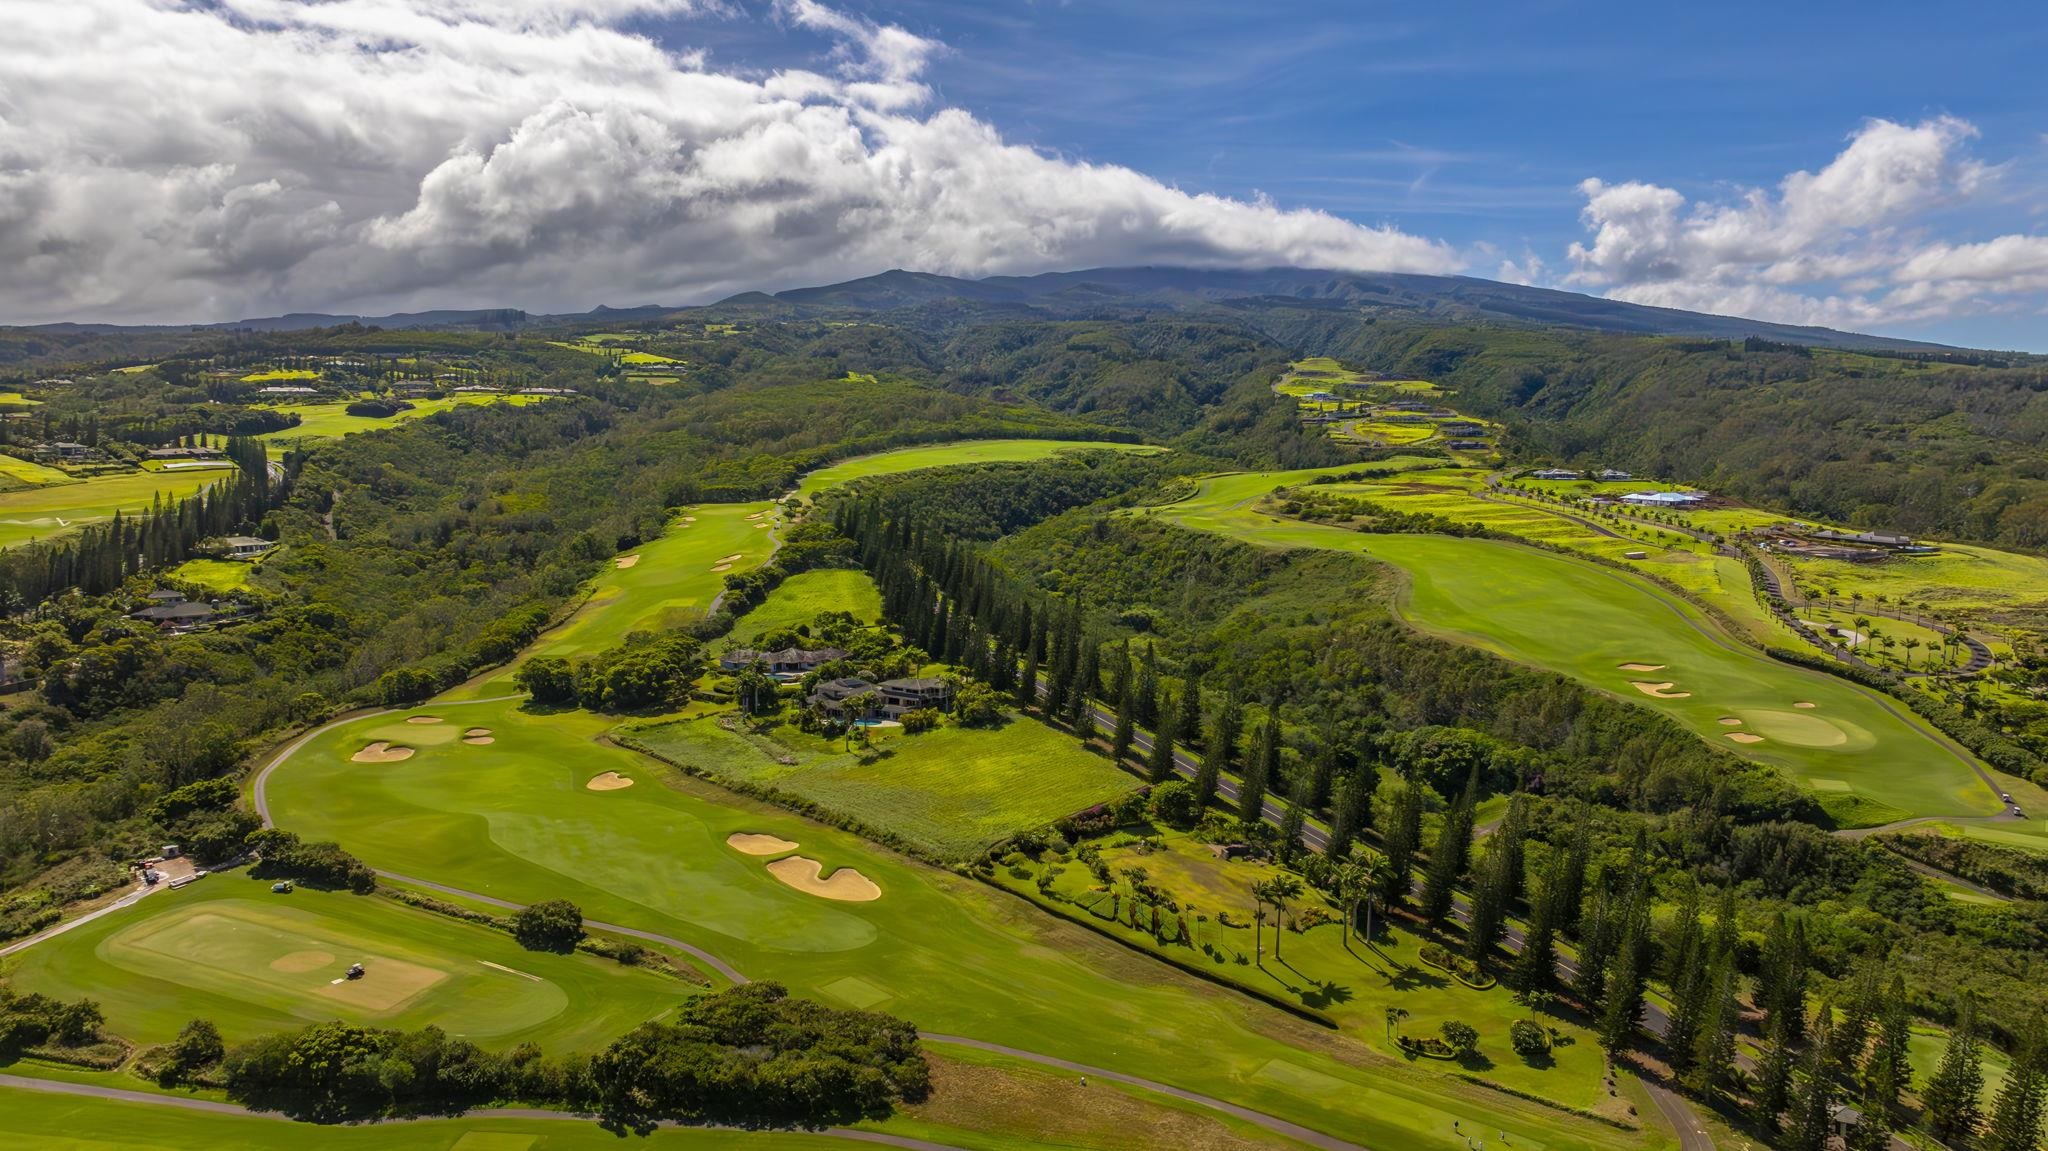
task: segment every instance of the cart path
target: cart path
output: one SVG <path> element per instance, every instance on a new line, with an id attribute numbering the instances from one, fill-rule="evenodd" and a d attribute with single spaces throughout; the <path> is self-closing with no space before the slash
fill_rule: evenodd
<path id="1" fill-rule="evenodd" d="M 70 920 L 59 923 L 39 933 L 0 948 L 0 957 L 4 957 L 26 949 L 35 944 L 91 922 L 101 917 L 130 906 L 146 896 L 165 888 L 167 884 L 150 885 L 139 883 L 135 888 L 114 902 Z"/>
<path id="2" fill-rule="evenodd" d="M 108 1101 L 156 1106 L 211 1114 L 263 1119 L 281 1123 L 299 1122 L 284 1116 L 217 1101 L 4 1074 L 0 1074 L 0 1087 Z M 391 1117 L 367 1121 L 376 1125 L 432 1121 L 488 1120 L 493 1119 L 594 1122 L 601 1117 L 595 1114 L 527 1108 L 489 1108 L 472 1110 L 460 1116 Z M 953 1145 L 868 1130 L 834 1127 L 814 1130 L 791 1128 L 782 1133 L 833 1138 L 904 1148 L 913 1151 L 962 1151 Z M 684 1124 L 664 1120 L 656 1127 L 775 1133 L 775 1129 L 768 1129 L 711 1124 Z"/>

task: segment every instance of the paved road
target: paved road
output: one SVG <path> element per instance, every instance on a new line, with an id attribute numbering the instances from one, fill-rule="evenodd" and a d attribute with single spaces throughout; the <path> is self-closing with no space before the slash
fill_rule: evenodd
<path id="1" fill-rule="evenodd" d="M 1640 1080 L 1659 1111 L 1679 1136 L 1681 1151 L 1715 1151 L 1715 1145 L 1704 1124 L 1689 1102 L 1655 1080 L 1645 1076 Z"/>
<path id="2" fill-rule="evenodd" d="M 152 886 L 138 883 L 137 887 L 114 902 L 73 919 L 57 924 L 42 932 L 0 948 L 0 957 L 8 956 L 49 938 L 57 936 L 104 916 L 132 905 L 148 895 L 167 887 L 167 882 Z"/>
<path id="3" fill-rule="evenodd" d="M 283 1123 L 295 1122 L 275 1113 L 254 1111 L 238 1105 L 209 1100 L 42 1079 L 0 1073 L 0 1087 L 76 1097 L 162 1107 L 195 1112 L 263 1119 Z M 953 1145 L 872 1131 L 835 1127 L 816 1130 L 791 1130 L 786 1133 L 819 1136 L 903 1148 L 913 1151 L 961 1151 Z M 527 1108 L 493 1108 L 468 1111 L 460 1119 L 498 1119 L 591 1122 L 601 1117 L 592 1114 Z M 763 1129 L 710 1124 L 682 1124 L 664 1121 L 657 1126 L 726 1131 L 759 1131 Z M 372 1120 L 376 1125 L 451 1119 L 443 1115 Z"/>

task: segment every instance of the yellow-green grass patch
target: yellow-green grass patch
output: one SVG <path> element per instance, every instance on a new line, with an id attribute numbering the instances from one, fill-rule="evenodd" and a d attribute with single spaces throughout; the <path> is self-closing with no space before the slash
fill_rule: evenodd
<path id="1" fill-rule="evenodd" d="M 192 559 L 181 564 L 169 573 L 171 580 L 193 583 L 216 592 L 231 592 L 247 586 L 254 571 L 253 566 L 247 562 L 206 559 Z"/>
<path id="2" fill-rule="evenodd" d="M 369 417 L 348 415 L 345 402 L 271 405 L 277 411 L 299 414 L 302 422 L 291 428 L 261 434 L 256 438 L 266 441 L 335 438 L 358 432 L 384 429 L 461 406 L 500 403 L 523 405 L 539 402 L 550 397 L 492 393 L 469 393 L 458 396 L 413 400 L 414 407 L 386 417 Z"/>
<path id="3" fill-rule="evenodd" d="M 908 448 L 848 459 L 816 470 L 804 476 L 797 490 L 798 497 L 809 498 L 832 487 L 870 477 L 939 467 L 998 462 L 1029 462 L 1047 459 L 1069 451 L 1110 450 L 1143 454 L 1162 453 L 1165 449 L 1154 446 L 1107 442 L 1034 439 L 997 439 L 964 441 Z"/>
<path id="4" fill-rule="evenodd" d="M 278 382 L 312 380 L 320 378 L 317 371 L 305 369 L 270 369 L 241 376 L 242 382 Z"/>
<path id="5" fill-rule="evenodd" d="M 67 534 L 85 525 L 111 519 L 117 512 L 132 515 L 147 511 L 159 494 L 165 503 L 171 503 L 195 493 L 220 477 L 216 472 L 188 474 L 137 471 L 93 476 L 77 482 L 0 493 L 0 549 Z"/>
<path id="6" fill-rule="evenodd" d="M 217 873 L 190 887 L 155 894 L 128 910 L 104 917 L 9 958 L 8 980 L 16 989 L 69 997 L 88 994 L 106 1011 L 109 1030 L 140 1043 L 167 1042 L 190 1018 L 210 1018 L 232 1042 L 335 1017 L 363 1025 L 409 1028 L 431 1023 L 487 1046 L 504 1047 L 530 1040 L 558 1047 L 602 1043 L 659 1014 L 694 992 L 680 981 L 588 956 L 527 952 L 506 934 L 408 907 L 386 898 L 307 889 L 279 895 L 241 871 Z M 359 962 L 366 971 L 361 979 L 346 979 L 347 968 Z"/>
<path id="7" fill-rule="evenodd" d="M 881 607 L 878 588 L 864 571 L 823 568 L 787 577 L 767 598 L 738 621 L 730 634 L 735 644 L 751 644 L 765 634 L 811 623 L 818 615 L 828 612 L 848 612 L 865 625 L 879 620 Z"/>
<path id="8" fill-rule="evenodd" d="M 714 716 L 626 728 L 625 739 L 693 772 L 789 794 L 902 839 L 919 850 L 947 859 L 964 860 L 997 842 L 1118 797 L 1136 788 L 1138 781 L 1062 733 L 1031 719 L 1014 718 L 999 729 L 972 729 L 949 725 L 926 733 L 886 738 L 866 755 L 838 741 L 781 724 L 760 735 L 729 730 Z"/>
<path id="9" fill-rule="evenodd" d="M 0 475 L 25 485 L 42 486 L 75 483 L 76 478 L 61 470 L 9 455 L 0 454 Z"/>

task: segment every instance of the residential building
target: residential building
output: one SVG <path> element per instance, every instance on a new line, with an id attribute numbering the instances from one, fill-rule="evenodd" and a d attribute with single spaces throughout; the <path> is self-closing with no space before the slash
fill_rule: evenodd
<path id="1" fill-rule="evenodd" d="M 887 718 L 896 719 L 906 712 L 926 708 L 943 710 L 951 706 L 953 689 L 947 681 L 935 678 L 905 678 L 885 681 L 876 686 L 882 711 Z"/>

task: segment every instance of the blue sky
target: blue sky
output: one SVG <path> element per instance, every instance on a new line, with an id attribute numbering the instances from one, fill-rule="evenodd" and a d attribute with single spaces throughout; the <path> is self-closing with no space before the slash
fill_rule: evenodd
<path id="1" fill-rule="evenodd" d="M 1486 244 L 1517 261 L 1530 252 L 1561 272 L 1568 244 L 1588 239 L 1577 185 L 1587 177 L 1668 185 L 1695 201 L 1730 197 L 1827 164 L 1865 121 L 1958 117 L 1977 129 L 1969 152 L 2005 169 L 2003 192 L 1927 212 L 1914 225 L 1961 242 L 2044 230 L 2042 176 L 2048 169 L 2048 23 L 2038 6 L 2012 3 L 1730 3 L 1698 5 L 1587 2 L 1382 4 L 1304 3 L 853 3 L 842 7 L 944 43 L 926 73 L 939 103 L 966 108 L 1016 141 L 1078 159 L 1126 165 L 1187 190 L 1257 195 L 1468 246 Z M 709 46 L 716 60 L 792 65 L 831 46 L 801 30 L 756 22 L 691 19 L 667 29 L 677 43 Z M 1956 315 L 1876 326 L 1925 338 L 2048 350 L 2048 322 L 2039 299 L 2001 315 Z"/>
<path id="2" fill-rule="evenodd" d="M 1263 4 L 892 0 L 11 0 L 0 66 L 0 322 L 217 320 L 295 311 L 685 304 L 908 267 L 971 277 L 1134 263 L 1455 273 L 1536 283 L 1649 304 L 2048 352 L 2048 20 L 2020 4 Z"/>

